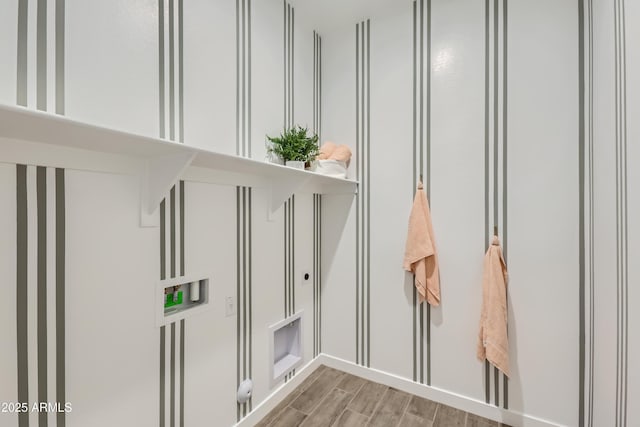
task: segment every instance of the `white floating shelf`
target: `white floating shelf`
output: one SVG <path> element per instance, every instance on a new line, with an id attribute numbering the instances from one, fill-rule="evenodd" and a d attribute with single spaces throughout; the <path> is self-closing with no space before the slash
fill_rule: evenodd
<path id="1" fill-rule="evenodd" d="M 134 134 L 80 122 L 61 116 L 16 106 L 0 105 L 0 138 L 38 143 L 129 157 L 142 162 L 140 174 L 142 178 L 141 204 L 142 218 L 152 215 L 167 192 L 180 179 L 191 181 L 270 188 L 271 192 L 269 215 L 274 213 L 294 192 L 310 192 L 324 194 L 353 194 L 357 192 L 358 183 L 352 180 L 333 178 L 262 161 L 210 151 L 171 141 Z M 5 157 L 0 150 L 0 162 Z"/>

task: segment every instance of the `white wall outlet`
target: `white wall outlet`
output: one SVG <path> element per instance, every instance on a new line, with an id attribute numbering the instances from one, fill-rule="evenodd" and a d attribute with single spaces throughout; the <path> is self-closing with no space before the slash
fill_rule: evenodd
<path id="1" fill-rule="evenodd" d="M 226 317 L 228 317 L 233 316 L 236 312 L 236 308 L 235 301 L 233 297 L 230 296 L 225 298 L 225 309 Z"/>

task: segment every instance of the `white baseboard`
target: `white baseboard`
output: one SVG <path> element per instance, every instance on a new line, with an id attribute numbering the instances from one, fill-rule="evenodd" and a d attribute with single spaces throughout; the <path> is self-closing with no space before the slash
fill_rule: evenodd
<path id="1" fill-rule="evenodd" d="M 244 418 L 234 425 L 237 427 L 251 427 L 255 425 L 271 411 L 290 393 L 299 385 L 318 367 L 323 363 L 316 357 L 298 370 L 296 368 L 296 375 L 291 379 L 276 389 L 258 405 Z"/>
<path id="2" fill-rule="evenodd" d="M 473 399 L 434 387 L 423 385 L 401 377 L 378 370 L 366 367 L 325 354 L 320 354 L 315 360 L 322 364 L 393 388 L 469 412 L 488 419 L 505 423 L 514 427 L 562 427 L 561 425 L 517 412 L 489 405 L 484 402 Z"/>
<path id="3" fill-rule="evenodd" d="M 473 399 L 434 387 L 423 385 L 401 377 L 371 368 L 366 367 L 325 354 L 321 354 L 306 365 L 289 381 L 278 388 L 262 402 L 248 415 L 234 426 L 239 427 L 250 427 L 256 424 L 281 402 L 284 398 L 307 378 L 318 366 L 323 365 L 336 369 L 412 394 L 499 422 L 505 423 L 514 427 L 563 427 L 562 425 L 511 410 L 507 410 Z"/>

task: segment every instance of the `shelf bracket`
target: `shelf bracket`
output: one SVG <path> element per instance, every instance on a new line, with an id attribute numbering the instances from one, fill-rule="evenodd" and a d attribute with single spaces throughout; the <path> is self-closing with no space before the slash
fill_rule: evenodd
<path id="1" fill-rule="evenodd" d="M 154 227 L 159 226 L 159 217 L 158 212 L 159 204 L 169 191 L 176 183 L 189 166 L 196 156 L 196 151 L 188 151 L 169 155 L 151 158 L 144 161 L 143 172 L 141 178 L 141 211 L 140 221 L 141 227 Z"/>
<path id="2" fill-rule="evenodd" d="M 291 177 L 279 178 L 272 178 L 270 185 L 270 195 L 267 214 L 267 220 L 271 222 L 274 221 L 274 214 L 292 195 L 305 186 L 312 176 L 310 176 L 300 179 L 292 179 Z"/>

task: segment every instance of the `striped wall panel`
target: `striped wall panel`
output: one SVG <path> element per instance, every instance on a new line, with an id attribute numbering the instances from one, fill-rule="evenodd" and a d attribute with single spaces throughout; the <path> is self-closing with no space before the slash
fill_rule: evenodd
<path id="1" fill-rule="evenodd" d="M 314 193 L 313 198 L 313 356 L 315 357 L 322 352 L 322 195 Z"/>
<path id="2" fill-rule="evenodd" d="M 283 16 L 284 22 L 283 41 L 284 63 L 284 127 L 287 128 L 294 126 L 294 51 L 295 44 L 294 40 L 295 12 L 293 7 L 285 0 L 283 2 Z"/>
<path id="3" fill-rule="evenodd" d="M 284 318 L 288 317 L 296 313 L 296 297 L 295 291 L 296 277 L 296 266 L 295 257 L 296 253 L 295 242 L 295 193 L 285 202 L 283 207 L 284 213 L 284 277 Z M 295 369 L 285 375 L 285 382 L 292 378 L 295 374 Z"/>
<path id="4" fill-rule="evenodd" d="M 253 326 L 252 315 L 253 310 L 252 297 L 252 188 L 242 186 L 236 188 L 237 242 L 236 272 L 237 276 L 236 303 L 237 307 L 236 316 L 237 340 L 236 344 L 237 362 L 236 389 L 243 380 L 252 377 L 252 330 Z M 247 157 L 251 157 L 251 0 L 236 0 L 236 155 Z M 247 415 L 253 408 L 252 398 L 244 404 L 237 404 L 236 415 L 238 421 Z"/>
<path id="5" fill-rule="evenodd" d="M 185 319 L 160 327 L 160 370 L 159 423 L 160 427 L 169 426 L 184 426 L 184 380 L 185 366 L 184 362 L 185 346 Z M 185 224 L 184 220 L 185 210 L 185 185 L 182 181 L 170 190 L 169 196 L 160 203 L 160 280 L 184 276 L 185 272 L 184 237 Z"/>
<path id="6" fill-rule="evenodd" d="M 61 114 L 65 114 L 65 0 L 38 0 L 34 8 L 29 8 L 29 0 L 18 0 L 17 75 L 17 97 L 16 101 L 18 105 Z M 35 57 L 29 51 L 31 46 L 29 42 L 30 25 L 36 25 Z M 35 58 L 36 80 L 29 79 L 28 69 L 34 66 L 29 64 L 29 58 Z M 35 20 L 30 17 L 30 13 L 35 13 Z M 54 13 L 49 13 L 50 8 L 54 9 Z M 48 48 L 53 44 L 53 49 Z"/>
<path id="7" fill-rule="evenodd" d="M 633 301 L 633 289 L 628 285 L 635 269 L 628 259 L 633 257 L 633 227 L 629 225 L 633 220 L 634 198 L 633 187 L 628 181 L 634 169 L 629 168 L 633 154 L 633 122 L 627 120 L 628 114 L 638 103 L 630 88 L 635 82 L 632 72 L 634 52 L 632 42 L 627 46 L 627 36 L 634 34 L 626 22 L 638 17 L 638 9 L 625 0 L 613 0 L 602 2 L 584 0 L 580 2 L 581 44 L 581 168 L 582 199 L 581 204 L 581 283 L 580 414 L 580 426 L 598 426 L 605 422 L 616 427 L 634 425 L 633 408 L 627 405 L 634 389 L 633 365 L 628 362 L 636 341 L 632 332 L 633 314 L 629 309 Z M 609 192 L 615 188 L 614 196 L 609 197 Z M 604 90 L 609 92 L 607 98 L 602 95 Z M 612 297 L 602 298 L 611 293 Z"/>
<path id="8" fill-rule="evenodd" d="M 485 0 L 485 129 L 484 137 L 485 151 L 485 248 L 489 243 L 489 239 L 496 227 L 501 233 L 505 260 L 507 256 L 507 105 L 507 15 L 506 0 Z M 432 158 L 431 147 L 432 42 L 431 38 L 432 0 L 415 0 L 413 4 L 413 152 L 414 163 L 411 186 L 415 189 L 417 181 L 422 177 L 431 207 L 437 211 L 437 200 L 433 201 L 431 193 L 432 182 L 431 163 L 438 160 Z M 431 386 L 432 359 L 431 321 L 431 307 L 427 304 L 417 305 L 417 292 L 413 289 L 413 380 Z M 499 370 L 490 367 L 487 362 L 484 374 L 486 402 L 508 408 L 508 382 L 504 375 L 501 380 Z M 500 391 L 501 386 L 503 390 L 501 404 Z"/>
<path id="9" fill-rule="evenodd" d="M 416 184 L 421 177 L 424 181 L 428 200 L 431 205 L 431 140 L 430 136 L 431 106 L 431 0 L 413 1 L 413 159 L 413 173 L 411 185 L 415 195 Z M 413 380 L 425 384 L 431 385 L 431 306 L 427 304 L 418 304 L 417 290 L 413 286 Z"/>
<path id="10" fill-rule="evenodd" d="M 508 266 L 507 187 L 507 137 L 508 87 L 507 83 L 508 13 L 506 0 L 485 0 L 485 130 L 484 134 L 485 154 L 484 162 L 485 166 L 485 248 L 489 247 L 491 236 L 495 233 L 499 234 L 504 258 Z M 493 367 L 486 361 L 484 366 L 485 402 L 508 409 L 508 378 L 499 372 L 497 368 Z"/>
<path id="11" fill-rule="evenodd" d="M 236 388 L 244 379 L 252 378 L 252 331 L 253 327 L 252 314 L 253 310 L 252 299 L 252 189 L 248 187 L 236 187 L 236 210 L 237 214 L 236 227 L 237 244 L 236 285 L 236 298 L 237 304 L 236 317 L 237 339 L 236 345 L 237 359 L 237 381 Z M 252 398 L 244 404 L 237 404 L 237 419 L 239 420 L 248 414 L 252 409 Z"/>
<path id="12" fill-rule="evenodd" d="M 356 363 L 366 366 L 370 366 L 370 253 L 369 243 L 370 239 L 370 171 L 369 167 L 370 161 L 370 84 L 370 19 L 356 24 L 356 140 L 356 172 L 359 183 L 359 191 L 356 197 L 356 262 L 357 266 L 356 281 Z"/>
<path id="13" fill-rule="evenodd" d="M 579 382 L 578 391 L 579 395 L 578 422 L 580 427 L 587 425 L 592 426 L 593 414 L 593 367 L 594 351 L 592 335 L 593 331 L 593 298 L 589 298 L 587 303 L 587 291 L 592 297 L 594 288 L 594 252 L 592 242 L 594 231 L 593 208 L 593 101 L 593 68 L 592 41 L 593 31 L 592 1 L 580 0 L 578 5 L 579 37 L 579 167 L 580 204 L 579 219 L 580 234 L 579 250 L 580 278 L 579 301 L 580 305 L 579 326 Z M 588 341 L 586 336 L 587 324 L 587 310 L 589 314 L 589 330 L 591 335 Z"/>
<path id="14" fill-rule="evenodd" d="M 16 283 L 17 367 L 17 401 L 28 406 L 29 410 L 21 412 L 17 415 L 19 427 L 37 426 L 42 427 L 52 426 L 62 427 L 66 425 L 66 412 L 33 411 L 33 405 L 39 402 L 57 403 L 63 409 L 65 405 L 65 234 L 65 170 L 36 166 L 16 165 L 16 247 L 17 269 Z"/>
<path id="15" fill-rule="evenodd" d="M 26 165 L 16 165 L 17 189 L 17 289 L 17 392 L 18 401 L 32 405 L 38 402 L 56 403 L 64 408 L 66 397 L 65 363 L 66 359 L 65 330 L 65 202 L 65 169 Z M 39 0 L 30 9 L 28 0 L 19 0 L 18 5 L 18 17 L 16 87 L 17 105 L 60 114 L 65 113 L 65 0 Z M 18 426 L 23 427 L 31 425 L 64 427 L 66 423 L 66 412 L 51 413 L 35 411 L 19 413 Z M 35 44 L 29 43 L 29 33 L 36 34 Z M 30 79 L 29 68 L 35 69 L 35 79 Z M 28 63 L 31 58 L 35 58 L 35 65 Z"/>
<path id="16" fill-rule="evenodd" d="M 236 154 L 245 157 L 251 157 L 251 43 L 251 0 L 236 0 L 236 130 Z"/>
<path id="17" fill-rule="evenodd" d="M 158 0 L 159 94 L 159 137 L 178 142 L 184 142 L 183 87 L 183 0 Z M 160 328 L 160 350 L 159 427 L 184 427 L 185 330 L 187 322 L 183 319 Z M 170 191 L 160 204 L 160 280 L 184 276 L 185 272 L 184 234 L 185 228 L 185 181 L 179 181 Z"/>
<path id="18" fill-rule="evenodd" d="M 183 0 L 158 0 L 159 51 L 159 98 L 160 138 L 165 138 L 175 141 L 184 142 L 184 101 L 183 94 L 184 90 L 183 71 L 184 67 L 183 42 Z"/>
<path id="19" fill-rule="evenodd" d="M 634 390 L 633 364 L 628 361 L 637 341 L 632 333 L 633 311 L 629 310 L 633 300 L 633 288 L 628 285 L 635 269 L 628 259 L 633 257 L 633 223 L 634 195 L 629 179 L 634 170 L 629 167 L 633 153 L 633 122 L 626 118 L 638 102 L 629 88 L 635 83 L 632 72 L 634 52 L 632 42 L 627 46 L 627 36 L 633 34 L 626 22 L 639 15 L 632 4 L 623 0 L 601 2 L 582 0 L 581 5 L 581 128 L 582 135 L 581 180 L 583 198 L 581 202 L 581 302 L 580 395 L 580 426 L 598 426 L 605 422 L 616 427 L 634 425 L 633 406 L 627 405 Z M 603 88 L 611 93 L 608 98 L 602 96 Z M 609 191 L 613 190 L 614 196 L 609 197 Z"/>
<path id="20" fill-rule="evenodd" d="M 295 195 L 293 195 L 284 203 L 284 275 L 285 279 L 284 284 L 284 318 L 289 317 L 295 313 L 295 223 Z"/>
<path id="21" fill-rule="evenodd" d="M 313 344 L 313 356 L 315 357 L 322 352 L 321 328 L 322 318 L 322 259 L 321 255 L 322 247 L 322 233 L 321 229 L 322 219 L 322 194 L 314 194 L 313 197 Z M 318 137 L 318 145 L 322 145 L 322 40 L 320 35 L 314 30 L 313 38 L 313 131 Z"/>
<path id="22" fill-rule="evenodd" d="M 313 132 L 317 134 L 319 144 L 322 144 L 322 137 L 321 133 L 322 129 L 322 40 L 320 35 L 315 30 L 313 33 Z"/>
<path id="23" fill-rule="evenodd" d="M 295 12 L 290 3 L 283 1 L 283 16 L 284 24 L 283 29 L 284 69 L 284 128 L 294 127 L 294 91 L 295 83 L 294 74 L 295 20 Z M 284 318 L 295 314 L 295 195 L 293 195 L 284 203 L 284 278 Z M 295 369 L 285 375 L 285 382 L 292 378 L 295 374 Z"/>
<path id="24" fill-rule="evenodd" d="M 617 304 L 617 331 L 616 392 L 616 426 L 627 426 L 628 396 L 629 314 L 629 273 L 628 210 L 628 160 L 627 91 L 626 53 L 625 0 L 614 0 L 614 33 L 615 63 L 615 143 L 616 203 L 616 252 L 617 278 L 616 282 Z"/>

